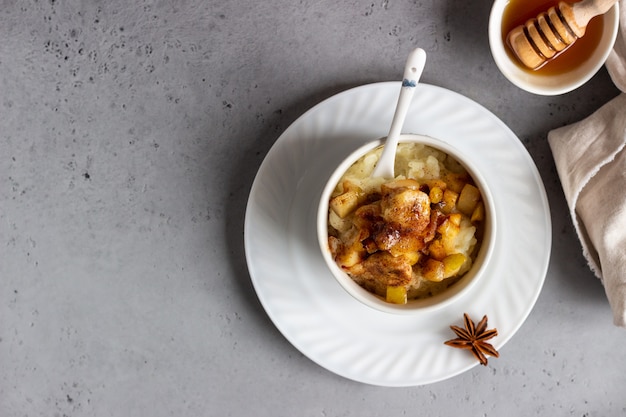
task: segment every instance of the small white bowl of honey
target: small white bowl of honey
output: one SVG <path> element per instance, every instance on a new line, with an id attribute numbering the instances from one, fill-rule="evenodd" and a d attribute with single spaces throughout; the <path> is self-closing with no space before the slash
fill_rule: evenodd
<path id="1" fill-rule="evenodd" d="M 538 95 L 551 96 L 567 93 L 576 89 L 591 79 L 604 64 L 614 45 L 619 27 L 619 4 L 615 4 L 605 13 L 591 19 L 585 29 L 584 36 L 580 37 L 537 69 L 531 69 L 522 63 L 513 51 L 507 39 L 510 32 L 515 28 L 525 24 L 553 7 L 558 10 L 559 1 L 551 0 L 495 0 L 491 10 L 489 24 L 489 39 L 492 55 L 497 66 L 504 76 L 515 85 L 524 90 Z"/>

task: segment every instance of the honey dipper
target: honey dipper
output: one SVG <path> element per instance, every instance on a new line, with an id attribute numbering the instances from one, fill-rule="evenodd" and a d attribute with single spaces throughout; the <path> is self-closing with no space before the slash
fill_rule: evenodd
<path id="1" fill-rule="evenodd" d="M 535 70 L 552 60 L 571 45 L 579 38 L 584 35 L 587 25 L 592 18 L 605 13 L 612 7 L 616 0 L 584 0 L 576 3 L 559 2 L 557 6 L 550 7 L 547 11 L 541 13 L 535 18 L 529 19 L 525 24 L 518 26 L 511 30 L 507 36 L 507 43 L 518 59 L 528 68 Z"/>

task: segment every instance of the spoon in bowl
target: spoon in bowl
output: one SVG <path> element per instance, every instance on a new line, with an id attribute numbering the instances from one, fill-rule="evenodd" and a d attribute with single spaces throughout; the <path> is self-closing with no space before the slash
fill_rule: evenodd
<path id="1" fill-rule="evenodd" d="M 409 53 L 405 66 L 402 85 L 396 108 L 388 135 L 385 141 L 383 151 L 379 160 L 372 173 L 371 177 L 382 177 L 388 179 L 394 179 L 394 168 L 397 145 L 411 101 L 425 65 L 426 55 L 424 49 L 418 48 Z"/>

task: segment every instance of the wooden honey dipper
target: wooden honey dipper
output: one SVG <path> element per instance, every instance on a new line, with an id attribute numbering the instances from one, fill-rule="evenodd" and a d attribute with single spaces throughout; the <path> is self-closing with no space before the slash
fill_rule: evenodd
<path id="1" fill-rule="evenodd" d="M 584 0 L 576 3 L 559 2 L 557 6 L 550 7 L 547 11 L 541 13 L 535 18 L 529 19 L 526 23 L 511 30 L 507 36 L 507 43 L 518 59 L 528 68 L 535 70 L 552 60 L 571 45 L 579 38 L 584 35 L 588 23 L 594 17 L 606 13 L 617 0 Z"/>

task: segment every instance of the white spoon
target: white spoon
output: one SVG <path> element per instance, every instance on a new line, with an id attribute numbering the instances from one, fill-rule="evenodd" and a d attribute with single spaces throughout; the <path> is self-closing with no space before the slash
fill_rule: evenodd
<path id="1" fill-rule="evenodd" d="M 380 158 L 372 173 L 372 177 L 381 177 L 389 179 L 394 178 L 394 168 L 397 145 L 404 123 L 411 102 L 417 85 L 425 66 L 426 54 L 423 49 L 417 48 L 409 54 L 405 67 L 401 89 L 391 126 Z"/>

